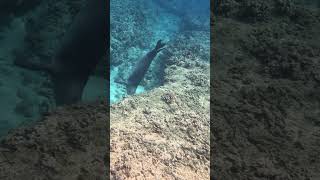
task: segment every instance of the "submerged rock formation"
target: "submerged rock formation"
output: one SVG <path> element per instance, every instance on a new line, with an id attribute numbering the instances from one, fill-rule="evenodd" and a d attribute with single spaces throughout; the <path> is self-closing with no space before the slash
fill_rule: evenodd
<path id="1" fill-rule="evenodd" d="M 109 133 L 111 141 L 110 147 L 111 155 L 110 173 L 111 179 L 118 178 L 132 179 L 145 177 L 156 178 L 209 179 L 209 122 L 209 53 L 208 33 L 195 32 L 196 39 L 188 39 L 181 35 L 170 45 L 171 52 L 176 55 L 168 59 L 168 64 L 165 71 L 165 85 L 144 94 L 129 97 L 118 103 L 111 106 L 111 120 L 106 112 L 109 107 L 106 103 L 83 104 L 60 108 L 56 111 L 49 114 L 42 120 L 29 127 L 14 130 L 0 142 L 1 160 L 0 169 L 5 179 L 18 179 L 22 177 L 53 179 L 103 179 L 109 174 L 107 164 L 109 154 L 107 150 L 107 141 Z M 109 120 L 111 128 L 109 132 L 107 126 Z"/>
<path id="2" fill-rule="evenodd" d="M 170 58 L 165 71 L 165 85 L 142 95 L 128 97 L 116 104 L 111 106 L 110 113 L 111 125 L 111 178 L 118 179 L 150 178 L 171 179 L 209 179 L 209 119 L 210 115 L 209 102 L 209 58 L 203 60 L 195 50 L 208 35 L 207 33 L 202 40 L 198 34 L 199 39 L 186 43 L 187 39 L 182 36 L 175 41 L 172 46 L 174 56 Z M 195 54 L 186 56 L 191 51 Z M 208 45 L 206 48 L 205 52 L 209 51 Z"/>
<path id="3" fill-rule="evenodd" d="M 232 7 L 230 12 L 214 18 L 214 38 L 212 42 L 212 60 L 211 121 L 209 121 L 209 65 L 206 61 L 208 48 L 192 41 L 204 42 L 208 34 L 197 34 L 197 39 L 180 36 L 171 44 L 170 50 L 173 55 L 169 58 L 165 68 L 164 86 L 144 94 L 129 97 L 111 107 L 111 170 L 110 174 L 113 179 L 120 178 L 132 179 L 143 177 L 153 178 L 160 177 L 171 179 L 209 179 L 209 145 L 211 145 L 212 179 L 315 179 L 319 176 L 320 162 L 318 157 L 320 153 L 319 117 L 319 40 L 319 13 L 311 9 L 301 7 L 294 4 L 282 7 L 281 16 L 271 13 L 261 4 L 245 6 L 254 12 L 248 18 Z M 58 179 L 74 179 L 105 178 L 107 166 L 101 161 L 108 159 L 105 145 L 108 132 L 106 127 L 108 119 L 106 103 L 96 103 L 89 105 L 84 104 L 70 107 L 63 107 L 32 126 L 12 131 L 0 144 L 0 166 L 1 178 L 16 179 L 23 177 L 34 177 Z M 212 128 L 212 141 L 209 143 L 209 123 Z M 267 5 L 267 9 L 273 9 L 280 6 Z M 253 10 L 258 7 L 262 12 Z M 223 4 L 227 9 L 230 4 Z"/>
<path id="4" fill-rule="evenodd" d="M 36 179 L 63 179 L 67 180 L 78 179 L 102 179 L 107 176 L 106 169 L 105 157 L 107 149 L 107 140 L 108 136 L 106 116 L 107 117 L 106 102 L 97 103 L 88 105 L 75 105 L 58 109 L 50 114 L 41 121 L 26 127 L 15 130 L 1 140 L 0 145 L 0 179 L 12 180 L 21 179 L 31 180 Z"/>
<path id="5" fill-rule="evenodd" d="M 299 6 L 290 1 L 249 1 L 251 6 L 242 6 L 242 1 L 231 1 L 222 2 L 220 14 L 214 18 L 212 49 L 214 60 L 212 65 L 213 69 L 211 119 L 212 150 L 211 155 L 212 165 L 211 174 L 217 179 L 317 179 L 319 175 L 320 162 L 318 157 L 320 153 L 319 118 L 319 103 L 320 43 L 320 21 L 319 10 L 305 6 Z M 250 7 L 252 13 L 243 16 L 242 12 L 246 11 Z M 231 11 L 225 11 L 221 9 L 228 9 Z"/>

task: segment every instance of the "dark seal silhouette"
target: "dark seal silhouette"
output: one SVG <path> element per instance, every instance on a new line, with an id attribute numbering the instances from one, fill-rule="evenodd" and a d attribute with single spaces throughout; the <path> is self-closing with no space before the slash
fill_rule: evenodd
<path id="1" fill-rule="evenodd" d="M 130 76 L 129 77 L 126 85 L 127 93 L 127 94 L 131 95 L 134 94 L 137 88 L 137 87 L 140 83 L 148 69 L 151 63 L 155 57 L 160 51 L 164 49 L 165 43 L 162 43 L 162 41 L 160 39 L 157 43 L 155 48 L 149 52 L 139 61 L 138 62 L 134 70 Z"/>
<path id="2" fill-rule="evenodd" d="M 60 45 L 52 59 L 52 63 L 50 64 L 22 61 L 15 62 L 16 65 L 35 70 L 43 70 L 49 72 L 53 80 L 56 103 L 58 105 L 72 104 L 81 100 L 83 90 L 87 82 L 90 75 L 95 68 L 101 58 L 108 53 L 109 41 L 108 42 L 109 28 L 109 22 L 108 13 L 110 5 L 109 6 L 109 1 L 95 0 L 88 0 L 87 3 L 75 18 L 71 26 L 62 40 Z"/>

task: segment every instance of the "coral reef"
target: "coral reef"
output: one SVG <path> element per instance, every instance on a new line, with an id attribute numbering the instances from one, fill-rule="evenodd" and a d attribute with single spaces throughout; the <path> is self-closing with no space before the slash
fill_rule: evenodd
<path id="1" fill-rule="evenodd" d="M 272 0 L 268 1 L 260 0 L 217 0 L 214 14 L 225 17 L 227 17 L 245 22 L 252 23 L 258 23 L 269 22 L 280 16 L 291 17 L 298 18 L 297 14 L 306 13 L 304 10 L 306 6 L 308 0 L 299 1 L 291 0 Z M 310 7 L 315 7 L 316 0 L 313 2 L 309 2 L 312 6 Z M 307 18 L 301 16 L 301 19 L 308 20 Z M 296 5 L 299 3 L 301 5 Z"/>
<path id="2" fill-rule="evenodd" d="M 107 114 L 105 101 L 87 105 L 76 105 L 59 109 L 45 117 L 43 121 L 31 125 L 27 127 L 21 128 L 12 132 L 1 141 L 0 146 L 0 178 L 8 180 L 21 179 L 82 179 L 102 179 L 106 176 L 105 153 L 107 151 L 106 142 L 108 133 L 106 127 L 106 120 Z"/>
<path id="3" fill-rule="evenodd" d="M 111 1 L 111 10 L 110 14 L 111 24 L 110 31 L 111 29 L 111 46 L 110 50 L 111 54 L 111 58 L 110 62 L 111 68 L 111 89 L 117 89 L 117 91 L 111 91 L 111 102 L 115 102 L 117 101 L 126 95 L 124 85 L 136 64 L 147 52 L 153 48 L 159 39 L 164 39 L 166 42 L 170 37 L 166 36 L 166 30 L 175 25 L 170 18 L 174 19 L 171 15 L 167 19 L 162 17 L 159 21 L 159 10 L 157 10 L 158 14 L 155 14 L 154 9 L 155 8 L 151 1 L 146 2 L 142 0 L 136 2 L 124 0 L 126 1 Z M 149 90 L 162 84 L 163 68 L 164 63 L 161 55 L 155 59 L 141 84 L 140 89 L 144 89 Z M 164 29 L 161 29 L 162 25 Z"/>
<path id="4" fill-rule="evenodd" d="M 152 179 L 158 177 L 165 179 L 209 179 L 209 107 L 209 59 L 203 59 L 199 58 L 193 60 L 195 64 L 186 67 L 182 64 L 171 63 L 165 67 L 165 79 L 171 79 L 162 86 L 140 95 L 128 97 L 118 103 L 112 105 L 110 110 L 111 128 L 111 179 L 130 179 L 147 177 Z M 194 46 L 200 46 L 203 42 L 196 40 L 191 42 L 188 38 L 177 38 L 179 43 L 173 43 L 171 50 L 174 55 L 167 61 L 173 61 L 176 57 L 182 62 L 190 61 L 189 57 L 183 54 L 192 51 Z M 202 86 L 191 82 L 195 79 L 191 79 L 187 76 L 196 72 L 203 82 Z M 209 50 L 209 42 L 206 51 L 208 55 Z M 194 58 L 201 54 L 194 53 Z M 196 66 L 197 63 L 202 63 L 202 66 Z"/>
<path id="5" fill-rule="evenodd" d="M 209 57 L 209 40 L 205 46 L 200 38 L 209 37 L 207 33 L 202 36 L 196 33 L 200 37 L 189 39 L 182 35 L 177 38 L 177 42 L 172 44 L 171 53 L 176 55 L 169 57 L 164 76 L 167 80 L 163 86 L 142 94 L 131 96 L 111 106 L 109 120 L 107 110 L 109 106 L 104 102 L 98 102 L 90 104 L 82 104 L 66 107 L 62 107 L 49 114 L 42 120 L 30 126 L 14 130 L 0 142 L 0 167 L 2 178 L 9 179 L 18 179 L 23 177 L 60 179 L 104 179 L 107 175 L 107 161 L 103 162 L 108 156 L 106 142 L 109 132 L 111 141 L 110 148 L 111 156 L 110 179 L 117 179 L 121 178 L 130 179 L 147 177 L 152 179 L 161 177 L 168 179 L 180 178 L 185 179 L 209 179 L 209 161 L 210 155 L 209 132 L 209 98 L 209 58 L 203 60 L 200 56 Z M 194 64 L 186 65 L 189 57 L 184 55 L 200 45 L 203 49 L 192 54 Z M 202 77 L 201 84 L 192 84 L 196 77 Z M 176 58 L 180 58 L 181 64 L 174 64 Z M 196 72 L 196 76 L 191 80 L 188 76 Z M 110 129 L 108 133 L 107 123 L 110 119 Z M 24 96 L 24 92 L 20 91 L 18 96 Z M 207 55 L 199 54 L 206 51 Z"/>
<path id="6" fill-rule="evenodd" d="M 136 62 L 155 46 L 156 42 L 161 39 L 169 45 L 173 43 L 178 36 L 182 34 L 191 39 L 196 36 L 200 36 L 209 32 L 209 4 L 205 5 L 210 1 L 203 1 L 199 2 L 193 1 L 186 3 L 180 0 L 174 1 L 148 1 L 140 0 L 136 2 L 125 0 L 120 2 L 115 0 L 111 2 L 111 74 L 113 75 L 111 79 L 111 89 L 116 89 L 119 91 L 112 91 L 111 96 L 112 102 L 116 102 L 122 97 L 126 96 L 124 85 Z M 161 52 L 151 65 L 141 84 L 140 88 L 147 91 L 164 84 L 164 71 L 167 60 L 172 54 L 169 46 L 166 51 Z M 201 43 L 196 47 L 195 51 L 201 47 Z M 197 6 L 193 5 L 197 2 Z M 205 55 L 209 53 L 201 53 Z"/>
<path id="7" fill-rule="evenodd" d="M 211 154 L 212 166 L 211 172 L 213 178 L 222 179 L 318 179 L 320 175 L 318 170 L 320 166 L 319 155 L 319 96 L 319 61 L 320 55 L 319 10 L 305 6 L 297 5 L 292 1 L 267 1 L 272 13 L 264 14 L 268 17 L 255 21 L 250 21 L 257 16 L 253 14 L 248 17 L 236 18 L 243 14 L 239 10 L 231 16 L 221 14 L 214 17 L 214 38 L 212 42 L 213 64 L 212 74 L 211 117 L 212 150 Z"/>
<path id="8" fill-rule="evenodd" d="M 211 100 L 208 96 L 209 90 L 209 65 L 206 59 L 207 55 L 202 55 L 209 47 L 199 45 L 198 40 L 184 34 L 176 37 L 170 46 L 170 56 L 166 62 L 163 86 L 143 94 L 129 97 L 111 106 L 111 178 L 116 179 L 153 178 L 160 177 L 170 179 L 209 179 L 209 144 L 211 147 L 212 179 L 318 179 L 320 166 L 319 101 L 319 14 L 309 7 L 302 7 L 288 1 L 267 1 L 268 7 L 254 3 L 243 6 L 243 1 L 224 0 L 218 8 L 218 16 L 213 18 L 215 35 L 212 42 L 213 64 L 213 79 L 211 83 Z M 12 131 L 0 144 L 0 167 L 2 178 L 13 179 L 38 177 L 56 179 L 75 179 L 104 178 L 105 170 L 102 160 L 106 154 L 105 143 L 106 138 L 107 104 L 95 103 L 90 105 L 79 105 L 61 108 L 33 126 Z M 250 8 L 250 17 L 243 16 L 243 7 Z M 208 142 L 209 132 L 209 122 L 212 128 L 211 134 L 212 142 Z M 211 121 L 209 121 L 209 100 L 211 101 Z M 10 70 L 3 65 L 2 70 L 10 74 Z M 194 54 L 189 52 L 197 49 Z M 22 91 L 19 96 L 24 97 Z"/>
<path id="9" fill-rule="evenodd" d="M 12 179 L 18 179 L 23 177 L 60 179 L 102 179 L 109 175 L 111 179 L 124 178 L 128 179 L 148 177 L 153 178 L 161 177 L 172 179 L 176 178 L 189 179 L 209 179 L 209 133 L 209 110 L 209 78 L 209 51 L 210 47 L 208 31 L 190 31 L 175 36 L 170 43 L 167 52 L 162 55 L 165 60 L 163 67 L 163 86 L 151 90 L 142 94 L 127 97 L 111 106 L 109 119 L 107 110 L 110 106 L 105 103 L 81 104 L 59 108 L 55 111 L 47 114 L 42 120 L 23 128 L 14 129 L 0 142 L 0 164 L 1 178 Z M 106 171 L 109 167 L 105 164 L 109 154 L 106 145 L 109 133 L 111 141 L 110 148 L 111 154 L 110 174 Z M 28 91 L 22 89 L 16 94 L 20 97 L 28 100 Z M 119 52 L 125 42 L 120 41 L 113 49 Z M 16 110 L 24 114 L 28 109 L 21 105 Z M 111 128 L 109 132 L 107 126 L 109 120 Z M 129 49 L 134 52 L 140 51 L 134 48 Z M 27 75 L 25 82 L 31 80 Z M 144 36 L 150 42 L 150 36 Z M 50 83 L 45 83 L 45 86 L 50 86 Z M 158 36 L 151 40 L 156 41 Z"/>

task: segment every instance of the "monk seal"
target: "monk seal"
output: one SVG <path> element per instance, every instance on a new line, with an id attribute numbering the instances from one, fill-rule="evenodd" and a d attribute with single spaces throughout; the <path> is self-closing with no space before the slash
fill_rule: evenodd
<path id="1" fill-rule="evenodd" d="M 82 94 L 89 77 L 102 57 L 108 53 L 109 41 L 108 42 L 109 30 L 109 20 L 108 15 L 110 5 L 109 1 L 95 0 L 88 0 L 87 3 L 76 16 L 70 27 L 64 36 L 52 59 L 50 64 L 22 61 L 18 61 L 14 62 L 16 65 L 35 70 L 42 70 L 46 71 L 51 75 L 54 87 L 55 99 L 57 105 L 63 105 L 76 103 L 81 100 Z"/>
<path id="2" fill-rule="evenodd" d="M 128 79 L 126 85 L 127 94 L 130 95 L 134 94 L 138 86 L 143 78 L 149 67 L 151 63 L 156 56 L 160 51 L 164 49 L 165 43 L 162 43 L 162 40 L 159 40 L 157 43 L 155 48 L 150 51 L 139 61 L 131 74 Z"/>

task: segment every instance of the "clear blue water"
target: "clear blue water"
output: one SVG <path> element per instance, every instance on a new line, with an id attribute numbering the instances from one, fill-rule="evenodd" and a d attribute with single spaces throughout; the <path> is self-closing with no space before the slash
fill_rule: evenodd
<path id="1" fill-rule="evenodd" d="M 111 0 L 110 4 L 111 16 L 111 78 L 110 85 L 111 89 L 110 93 L 111 103 L 116 102 L 128 95 L 126 93 L 125 83 L 135 64 L 142 57 L 151 49 L 155 46 L 156 42 L 161 39 L 169 44 L 173 41 L 178 34 L 185 33 L 185 31 L 199 30 L 198 26 L 203 29 L 209 31 L 210 27 L 210 0 L 191 0 L 187 1 L 183 0 L 136 0 L 138 1 L 126 0 L 121 1 L 115 0 Z M 154 60 L 147 74 L 148 80 L 141 83 L 137 89 L 136 94 L 144 92 L 161 85 L 161 78 L 154 75 L 159 70 L 161 59 L 159 54 Z"/>

